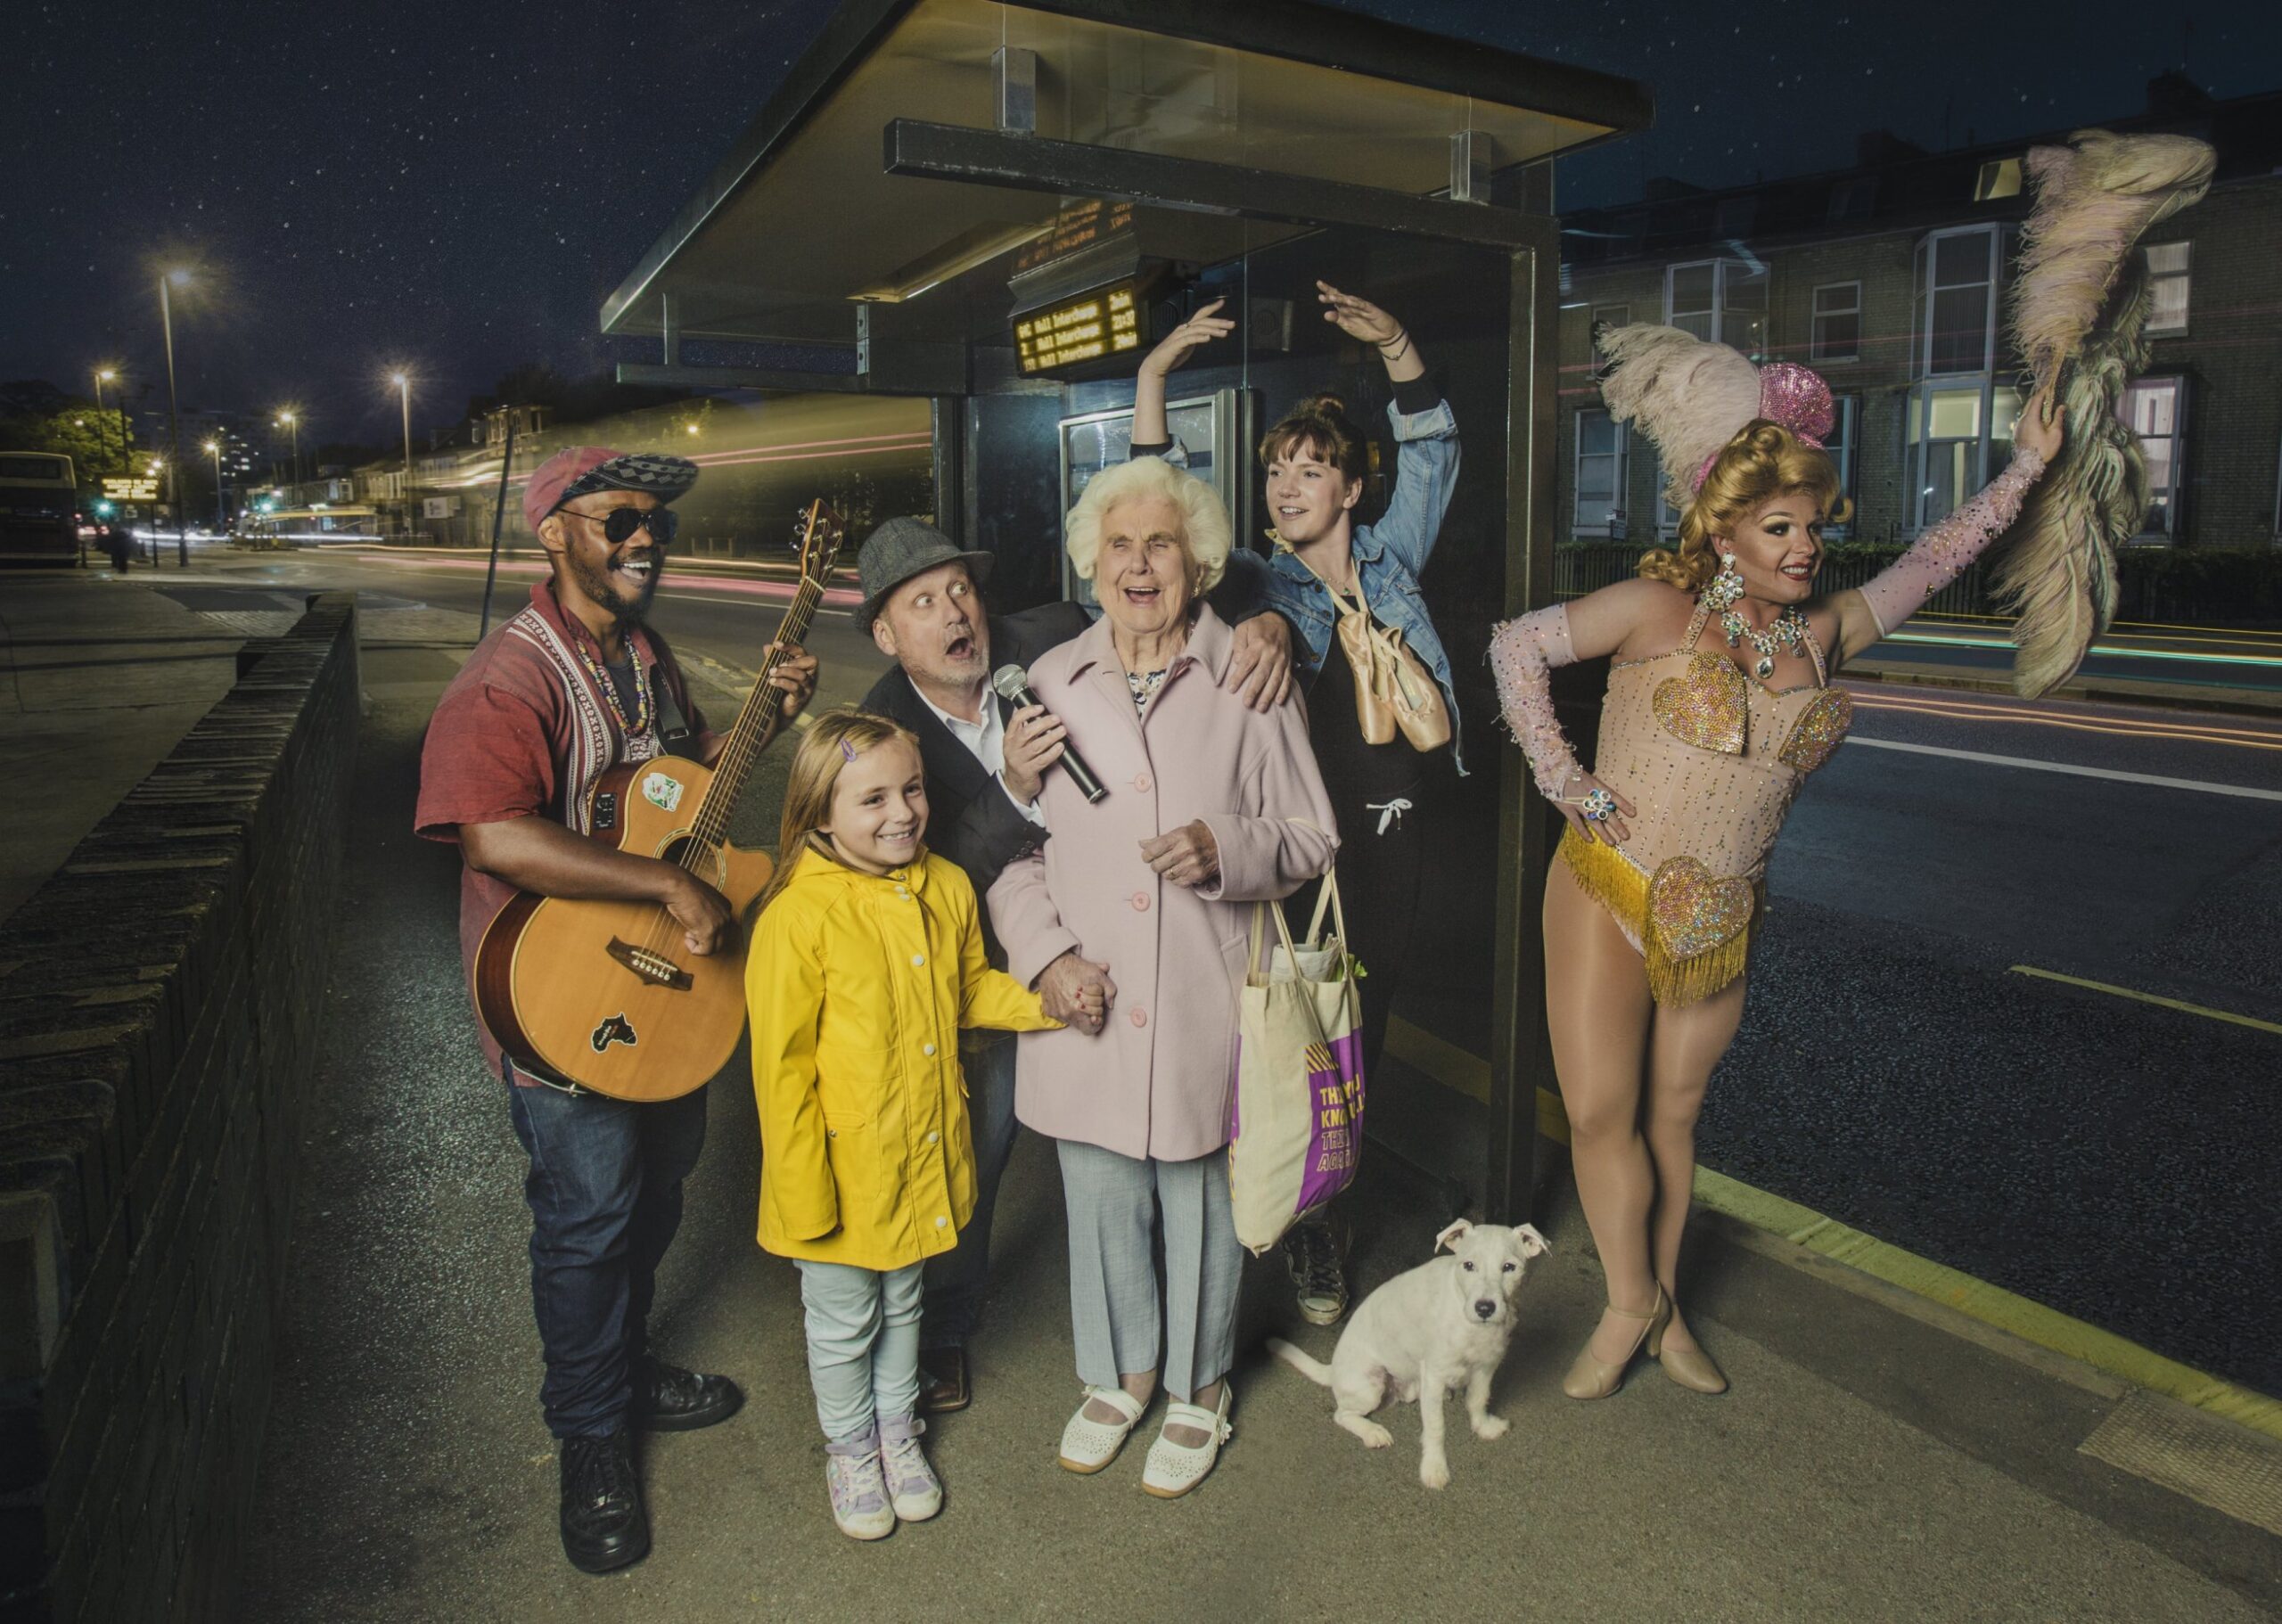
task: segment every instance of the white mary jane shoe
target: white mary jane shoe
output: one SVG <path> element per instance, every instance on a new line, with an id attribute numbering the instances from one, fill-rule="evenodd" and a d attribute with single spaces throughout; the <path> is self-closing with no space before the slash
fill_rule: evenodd
<path id="1" fill-rule="evenodd" d="M 1060 1443 L 1059 1464 L 1071 1472 L 1089 1475 L 1099 1472 L 1112 1462 L 1147 1407 L 1146 1400 L 1136 1398 L 1120 1387 L 1086 1386 L 1084 1400 L 1067 1423 Z M 1118 1411 L 1125 1417 L 1121 1424 L 1099 1423 L 1087 1416 L 1086 1406 L 1096 1399 Z"/>
<path id="2" fill-rule="evenodd" d="M 1204 1431 L 1209 1441 L 1194 1448 L 1173 1442 L 1162 1431 L 1148 1452 L 1142 1486 L 1148 1494 L 1160 1498 L 1179 1497 L 1196 1487 L 1212 1470 L 1222 1445 L 1233 1435 L 1227 1418 L 1233 1388 L 1224 1381 L 1217 1408 L 1211 1411 L 1183 1401 L 1169 1401 L 1163 1424 L 1166 1429 L 1178 1424 Z"/>

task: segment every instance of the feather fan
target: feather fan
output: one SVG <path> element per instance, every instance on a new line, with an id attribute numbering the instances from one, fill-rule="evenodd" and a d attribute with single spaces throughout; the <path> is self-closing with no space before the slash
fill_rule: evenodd
<path id="1" fill-rule="evenodd" d="M 2211 184 L 2216 156 L 2205 143 L 2174 135 L 2120 136 L 2097 130 L 2078 132 L 2071 147 L 2034 148 L 2025 162 L 2038 192 L 2011 304 L 2015 340 L 2038 389 L 2054 385 L 2064 415 L 2064 449 L 2031 495 L 2006 551 L 1994 565 L 1993 588 L 2003 605 L 2016 614 L 2014 685 L 2023 696 L 2037 697 L 2073 675 L 2117 607 L 2114 548 L 2138 530 L 2149 496 L 2140 447 L 2114 413 L 2131 376 L 2147 363 L 2143 334 L 2151 299 L 2133 247 L 2146 229 L 2201 199 Z"/>
<path id="2" fill-rule="evenodd" d="M 1746 357 L 1728 346 L 1704 341 L 1677 327 L 1639 324 L 1605 331 L 1598 344 L 1612 369 L 1602 380 L 1602 396 L 1615 421 L 1636 422 L 1656 447 L 1667 480 L 1666 494 L 1674 505 L 1684 509 L 1694 496 L 1689 483 L 1696 470 L 1760 413 L 1761 386 L 1758 371 Z"/>

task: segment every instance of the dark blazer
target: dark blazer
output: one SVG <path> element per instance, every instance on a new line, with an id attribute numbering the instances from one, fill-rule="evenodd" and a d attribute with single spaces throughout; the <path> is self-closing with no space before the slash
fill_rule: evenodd
<path id="1" fill-rule="evenodd" d="M 1045 831 L 1027 819 L 966 746 L 952 734 L 918 693 L 899 664 L 882 676 L 865 698 L 862 708 L 894 719 L 917 735 L 921 744 L 930 808 L 926 845 L 964 870 L 981 898 L 1007 865 L 1045 841 Z M 1010 663 L 1028 668 L 1041 654 L 1086 631 L 1090 620 L 1081 605 L 1063 600 L 989 620 L 992 670 Z M 981 910 L 986 947 L 993 965 L 1003 968 L 1006 961 L 985 910 Z M 985 701 L 999 707 L 1003 720 L 1014 709 L 993 693 Z"/>

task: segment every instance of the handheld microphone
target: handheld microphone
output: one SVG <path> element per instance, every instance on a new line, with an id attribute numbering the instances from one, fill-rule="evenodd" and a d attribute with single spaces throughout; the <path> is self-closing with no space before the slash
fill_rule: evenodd
<path id="1" fill-rule="evenodd" d="M 1106 790 L 1077 751 L 1073 742 L 1065 737 L 1063 753 L 1058 761 L 1088 804 L 1096 803 L 1106 796 Z M 998 695 L 1017 707 L 1042 706 L 1043 702 L 1028 685 L 1025 673 L 1020 666 L 1010 664 L 1002 667 L 993 675 L 992 686 Z"/>

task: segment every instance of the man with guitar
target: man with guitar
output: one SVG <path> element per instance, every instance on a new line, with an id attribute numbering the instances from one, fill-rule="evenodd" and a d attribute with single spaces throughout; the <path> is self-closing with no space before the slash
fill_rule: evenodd
<path id="1" fill-rule="evenodd" d="M 677 523 L 669 504 L 694 484 L 699 470 L 684 458 L 581 446 L 556 454 L 530 477 L 521 506 L 553 568 L 525 609 L 480 644 L 439 702 L 423 748 L 417 832 L 462 848 L 462 952 L 472 966 L 488 926 L 518 895 L 649 903 L 663 908 L 690 956 L 710 956 L 734 947 L 739 928 L 727 898 L 687 866 L 589 839 L 597 781 L 614 766 L 675 754 L 711 764 L 727 737 L 707 730 L 669 647 L 644 622 Z M 546 1366 L 540 1398 L 560 1454 L 562 1542 L 574 1566 L 601 1573 L 640 1561 L 651 1546 L 630 1430 L 691 1430 L 727 1419 L 743 1401 L 734 1382 L 669 1366 L 648 1351 L 645 1330 L 657 1267 L 680 1222 L 683 1183 L 704 1142 L 706 1089 L 648 1104 L 610 1097 L 506 1058 L 488 1028 L 480 1031 L 488 1067 L 506 1080 L 513 1126 L 529 1155 L 533 1299 Z M 815 691 L 816 659 L 790 647 L 779 652 L 769 679 L 781 693 L 776 726 L 795 717 Z"/>
<path id="2" fill-rule="evenodd" d="M 908 727 L 922 742 L 932 849 L 960 866 L 983 897 L 1006 866 L 1045 837 L 1035 803 L 1042 776 L 1063 753 L 1064 729 L 1043 707 L 1015 709 L 991 691 L 990 677 L 1000 665 L 1027 666 L 1090 625 L 1087 611 L 1074 602 L 1054 602 L 1001 617 L 987 613 L 982 594 L 993 554 L 962 551 L 947 536 L 919 519 L 899 517 L 882 523 L 864 544 L 858 561 L 864 601 L 857 622 L 896 663 L 867 693 L 863 707 Z M 937 1413 L 965 1408 L 972 1398 L 966 1348 L 987 1280 L 989 1238 L 997 1188 L 1015 1136 L 1014 1034 L 976 1029 L 960 1040 L 977 1165 L 976 1205 L 955 1250 L 930 1260 L 923 1282 L 921 1364 L 922 1408 Z M 1259 710 L 1270 710 L 1293 692 L 1292 627 L 1266 606 L 1250 577 L 1239 577 L 1215 589 L 1214 608 L 1238 628 L 1226 685 Z M 1071 954 L 1049 967 L 1037 983 L 1049 1013 L 1064 1021 L 1083 1021 L 1079 989 L 1101 981 L 1103 971 Z M 1006 961 L 984 910 L 983 929 L 990 963 L 1003 970 Z"/>

